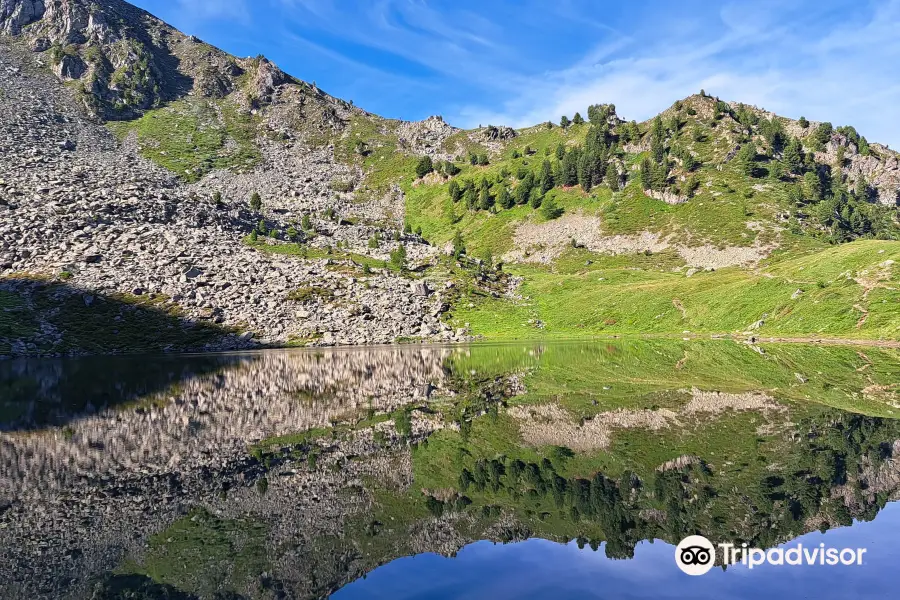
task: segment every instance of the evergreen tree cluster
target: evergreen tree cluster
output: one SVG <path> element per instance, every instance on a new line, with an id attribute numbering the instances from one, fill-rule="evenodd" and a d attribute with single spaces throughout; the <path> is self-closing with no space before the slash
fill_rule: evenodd
<path id="1" fill-rule="evenodd" d="M 588 114 L 590 125 L 583 146 L 567 148 L 560 144 L 555 151 L 558 164 L 554 185 L 571 186 L 579 185 L 586 193 L 596 186 L 604 183 L 617 192 L 622 184 L 621 177 L 615 164 L 615 159 L 621 152 L 619 147 L 620 136 L 615 133 L 609 123 L 611 117 L 615 115 L 614 104 L 593 105 L 588 108 Z M 546 170 L 542 165 L 542 188 L 547 180 L 543 175 Z M 632 130 L 631 126 L 623 126 L 629 133 L 629 141 Z"/>
<path id="2" fill-rule="evenodd" d="M 457 165 L 450 161 L 434 161 L 428 156 L 423 156 L 418 162 L 415 169 L 417 177 L 421 178 L 432 172 L 436 172 L 442 175 L 450 177 L 457 175 L 461 170 Z"/>
<path id="3" fill-rule="evenodd" d="M 699 181 L 693 173 L 700 167 L 701 163 L 691 152 L 682 146 L 670 144 L 670 140 L 675 140 L 684 123 L 680 116 L 676 114 L 669 121 L 668 126 L 663 123 L 663 119 L 659 115 L 654 119 L 648 133 L 650 145 L 650 153 L 641 162 L 639 170 L 640 182 L 643 190 L 662 191 L 671 189 L 676 194 L 692 195 L 699 186 Z M 681 168 L 688 178 L 682 183 L 670 183 L 672 171 L 675 166 L 673 158 L 677 158 L 681 163 Z"/>
<path id="4" fill-rule="evenodd" d="M 833 243 L 840 243 L 861 238 L 892 239 L 900 240 L 900 227 L 896 221 L 897 210 L 871 202 L 872 191 L 863 178 L 859 179 L 853 191 L 849 191 L 843 183 L 835 183 L 827 174 L 829 167 L 820 170 L 825 176 L 808 173 L 804 178 L 803 184 L 795 195 L 799 195 L 799 206 L 808 205 L 809 213 L 814 216 L 823 229 L 828 240 Z"/>
<path id="5" fill-rule="evenodd" d="M 851 524 L 853 517 L 871 521 L 890 498 L 887 492 L 872 494 L 850 477 L 865 465 L 877 467 L 891 457 L 891 445 L 900 433 L 898 421 L 836 411 L 827 411 L 797 422 L 793 446 L 778 469 L 759 469 L 760 480 L 741 486 L 739 497 L 746 510 L 734 508 L 734 481 L 727 471 L 716 471 L 702 461 L 653 471 L 645 482 L 628 469 L 615 479 L 599 472 L 588 478 L 563 475 L 572 451 L 561 446 L 535 462 L 513 457 L 467 459 L 458 473 L 455 495 L 443 501 L 428 495 L 425 503 L 434 515 L 477 507 L 482 517 L 496 519 L 501 513 L 498 503 L 523 515 L 554 523 L 566 523 L 563 535 L 577 536 L 578 547 L 598 548 L 600 543 L 580 536 L 584 529 L 601 530 L 609 558 L 631 558 L 636 544 L 643 539 L 664 539 L 674 542 L 693 532 L 704 531 L 709 538 L 732 539 L 735 530 L 743 531 L 750 546 L 768 548 L 808 531 L 808 520 L 823 517 L 826 523 Z M 841 496 L 835 497 L 835 487 L 844 485 L 845 493 L 853 494 L 853 515 Z M 640 514 L 650 507 L 662 517 L 647 519 Z"/>
<path id="6" fill-rule="evenodd" d="M 525 204 L 537 209 L 549 220 L 563 213 L 550 192 L 555 188 L 580 186 L 585 193 L 601 184 L 617 192 L 627 184 L 627 175 L 621 167 L 624 144 L 643 140 L 650 149 L 639 164 L 638 173 L 641 189 L 692 197 L 701 184 L 697 173 L 703 164 L 690 149 L 690 141 L 701 143 L 707 140 L 706 130 L 697 123 L 686 137 L 682 131 L 691 108 L 681 101 L 669 117 L 657 116 L 643 135 L 636 122 L 619 122 L 613 104 L 595 104 L 587 109 L 587 122 L 577 113 L 572 120 L 565 116 L 559 121 L 563 128 L 588 124 L 583 145 L 560 144 L 543 149 L 544 158 L 529 165 L 529 158 L 537 153 L 531 148 L 512 152 L 512 159 L 525 159 L 511 170 L 504 167 L 498 175 L 487 175 L 478 180 L 450 180 L 449 197 L 469 210 L 498 211 Z M 849 190 L 841 169 L 846 161 L 846 149 L 839 146 L 834 165 L 818 165 L 812 152 L 805 151 L 803 142 L 788 132 L 782 118 L 761 116 L 756 110 L 743 104 L 732 105 L 715 99 L 713 128 L 727 114 L 741 127 L 736 132 L 740 145 L 732 161 L 734 168 L 746 178 L 769 177 L 772 181 L 790 182 L 789 194 L 799 212 L 799 219 L 812 218 L 826 237 L 835 243 L 865 237 L 900 239 L 896 210 L 871 203 L 872 191 L 863 179 L 854 180 L 854 190 Z M 824 146 L 835 132 L 844 136 L 864 154 L 870 152 L 868 143 L 852 126 L 834 127 L 828 122 L 812 128 L 806 120 L 808 135 L 804 139 L 813 150 Z M 448 162 L 442 171 L 452 176 L 459 168 Z M 469 162 L 479 164 L 486 162 L 473 153 Z"/>
<path id="7" fill-rule="evenodd" d="M 485 166 L 489 164 L 489 160 L 486 153 L 480 153 L 470 152 L 468 156 L 469 163 L 474 166 L 476 165 L 481 166 Z"/>
<path id="8" fill-rule="evenodd" d="M 857 146 L 858 152 L 862 155 L 867 156 L 871 154 L 871 151 L 868 143 L 865 137 L 860 135 L 853 126 L 841 126 L 836 129 L 837 133 L 844 135 L 849 142 Z"/>
<path id="9" fill-rule="evenodd" d="M 567 148 L 562 143 L 552 150 L 548 148 L 538 170 L 534 170 L 526 164 L 521 164 L 513 175 L 504 167 L 495 178 L 486 175 L 479 180 L 451 180 L 448 187 L 449 197 L 456 203 L 461 203 L 469 210 L 490 210 L 507 209 L 517 205 L 528 205 L 535 209 L 542 209 L 542 214 L 550 220 L 559 216 L 564 212 L 548 194 L 555 187 L 580 185 L 584 191 L 590 191 L 594 186 L 605 184 L 617 192 L 624 184 L 624 175 L 620 174 L 616 161 L 620 153 L 618 138 L 609 124 L 610 117 L 615 115 L 613 105 L 593 105 L 587 110 L 591 119 L 584 145 Z M 583 124 L 584 120 L 578 114 L 571 122 L 566 118 L 561 123 L 574 124 Z M 525 148 L 524 157 L 535 153 L 529 148 Z M 523 158 L 522 154 L 514 151 L 513 158 Z M 638 126 L 632 123 L 633 127 L 626 127 L 630 132 Z M 516 182 L 509 180 L 514 174 Z"/>
<path id="10" fill-rule="evenodd" d="M 801 217 L 813 217 L 820 227 L 824 237 L 834 244 L 861 238 L 900 239 L 900 225 L 897 221 L 897 210 L 873 202 L 873 191 L 861 175 L 857 177 L 851 191 L 841 169 L 844 162 L 844 146 L 839 147 L 834 165 L 823 165 L 816 162 L 812 153 L 805 152 L 799 139 L 784 134 L 783 151 L 779 154 L 773 154 L 769 163 L 770 174 L 779 179 L 785 174 L 790 176 L 794 181 L 788 191 L 789 197 Z M 831 124 L 822 123 L 811 136 L 813 146 L 831 138 L 832 129 Z M 837 130 L 856 144 L 863 145 L 864 139 L 851 127 L 842 127 Z"/>
<path id="11" fill-rule="evenodd" d="M 727 113 L 741 125 L 741 147 L 733 161 L 736 169 L 747 177 L 758 177 L 765 172 L 762 164 L 766 162 L 769 176 L 776 181 L 784 179 L 794 182 L 787 191 L 801 218 L 812 217 L 819 226 L 823 236 L 834 244 L 861 238 L 900 239 L 900 225 L 897 221 L 897 212 L 894 208 L 880 206 L 872 202 L 872 191 L 862 177 L 858 177 L 850 191 L 842 171 L 845 162 L 846 147 L 838 147 L 833 165 L 817 164 L 813 152 L 806 152 L 802 141 L 786 132 L 782 121 L 777 118 L 759 118 L 756 113 L 743 105 L 734 108 L 723 102 L 717 101 L 714 114 L 719 119 Z M 867 141 L 851 126 L 833 127 L 832 123 L 824 122 L 815 127 L 805 139 L 812 151 L 822 151 L 835 132 L 842 135 L 864 155 L 871 152 Z M 660 189 L 666 185 L 663 177 L 664 163 L 645 160 L 641 167 L 641 179 L 645 189 Z M 651 133 L 651 154 L 656 160 L 665 149 L 660 141 L 661 125 L 655 120 Z M 754 141 L 755 133 L 763 138 L 765 145 L 761 152 Z M 805 130 L 811 125 L 804 117 L 798 122 Z"/>
<path id="12" fill-rule="evenodd" d="M 637 541 L 636 512 L 628 501 L 632 488 L 640 485 L 638 478 L 628 471 L 616 482 L 599 472 L 591 479 L 561 477 L 551 460 L 545 457 L 540 464 L 516 459 L 476 460 L 472 469 L 463 468 L 458 479 L 459 498 L 467 498 L 461 505 L 466 506 L 471 502 L 464 493 L 477 493 L 506 494 L 514 500 L 530 499 L 534 501 L 551 500 L 556 509 L 566 519 L 576 523 L 586 520 L 599 524 L 605 534 L 607 545 L 607 555 L 611 558 L 631 558 Z M 461 503 L 455 499 L 443 504 L 455 507 Z M 595 549 L 600 546 L 598 542 L 590 545 Z M 488 514 L 494 514 L 489 507 Z"/>

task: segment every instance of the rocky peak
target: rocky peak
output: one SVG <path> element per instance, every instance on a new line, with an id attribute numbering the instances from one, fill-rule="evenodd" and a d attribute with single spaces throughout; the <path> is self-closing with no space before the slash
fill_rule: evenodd
<path id="1" fill-rule="evenodd" d="M 81 82 L 76 88 L 90 112 L 107 119 L 133 118 L 145 110 L 192 93 L 202 97 L 223 98 L 236 89 L 237 78 L 249 69 L 253 75 L 245 91 L 250 106 L 270 102 L 276 88 L 291 79 L 263 57 L 241 61 L 193 37 L 186 36 L 146 12 L 120 0 L 0 0 L 0 33 L 22 39 L 32 51 L 42 54 L 60 80 Z"/>
<path id="2" fill-rule="evenodd" d="M 49 37 L 52 41 L 60 43 L 84 43 L 90 40 L 101 38 L 110 31 L 103 9 L 98 4 L 84 0 L 58 0 L 51 2 L 44 0 L 2 0 L 0 7 L 0 30 L 12 35 L 22 34 L 25 27 L 37 23 L 34 27 L 28 28 L 28 34 L 37 34 Z"/>
<path id="3" fill-rule="evenodd" d="M 255 58 L 256 66 L 253 82 L 253 93 L 256 101 L 264 103 L 269 103 L 272 99 L 272 95 L 276 88 L 288 82 L 291 79 L 273 63 L 264 57 Z"/>
<path id="4" fill-rule="evenodd" d="M 480 130 L 479 135 L 483 140 L 488 141 L 506 140 L 514 138 L 518 135 L 513 128 L 506 126 L 497 126 L 489 125 L 481 130 Z"/>
<path id="5" fill-rule="evenodd" d="M 446 139 L 460 130 L 445 122 L 441 116 L 433 115 L 421 121 L 413 122 L 403 122 L 398 129 L 398 134 L 404 147 L 416 153 L 434 155 L 447 160 L 451 156 L 440 151 Z"/>
<path id="6" fill-rule="evenodd" d="M 43 0 L 0 0 L 0 31 L 12 35 L 18 35 L 23 27 L 36 21 L 43 16 L 45 9 Z"/>

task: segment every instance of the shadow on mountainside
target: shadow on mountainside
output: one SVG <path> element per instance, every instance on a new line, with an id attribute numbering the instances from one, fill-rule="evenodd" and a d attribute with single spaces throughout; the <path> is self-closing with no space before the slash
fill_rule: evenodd
<path id="1" fill-rule="evenodd" d="M 100 294 L 61 282 L 21 276 L 0 279 L 0 356 L 46 356 L 100 354 L 125 354 L 233 349 L 242 345 L 234 330 L 216 324 L 214 311 L 205 319 L 193 319 L 183 316 L 177 306 L 169 303 L 166 296 L 151 294 Z"/>
<path id="2" fill-rule="evenodd" d="M 107 407 L 138 400 L 163 391 L 187 379 L 227 367 L 250 358 L 222 355 L 190 356 L 159 356 L 150 361 L 133 354 L 220 349 L 240 345 L 233 332 L 211 322 L 184 318 L 173 308 L 165 306 L 163 297 L 123 295 L 99 295 L 63 283 L 25 278 L 0 279 L 0 355 L 13 359 L 0 362 L 0 432 L 64 424 L 75 417 L 93 413 Z M 34 358 L 68 355 L 99 354 L 106 356 L 75 360 L 60 358 Z"/>

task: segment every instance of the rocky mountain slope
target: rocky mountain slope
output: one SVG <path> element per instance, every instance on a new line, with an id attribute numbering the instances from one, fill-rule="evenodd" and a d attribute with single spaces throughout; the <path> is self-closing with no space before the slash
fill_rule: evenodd
<path id="1" fill-rule="evenodd" d="M 125 295 L 127 304 L 159 306 L 190 319 L 220 324 L 236 332 L 213 342 L 215 348 L 247 345 L 234 334 L 247 331 L 266 341 L 320 340 L 324 343 L 385 343 L 403 336 L 448 339 L 457 335 L 437 319 L 442 302 L 425 284 L 393 274 L 381 264 L 400 242 L 391 239 L 400 227 L 388 215 L 389 205 L 359 205 L 328 187 L 334 179 L 356 177 L 353 167 L 337 163 L 326 148 L 287 145 L 260 137 L 251 141 L 259 159 L 255 168 L 243 171 L 219 169 L 194 186 L 138 155 L 141 139 L 116 140 L 100 119 L 127 118 L 179 96 L 217 97 L 231 91 L 239 80 L 243 87 L 229 96 L 226 109 L 253 119 L 259 103 L 268 103 L 267 117 L 279 122 L 297 118 L 305 128 L 340 126 L 349 106 L 287 77 L 264 59 L 241 61 L 252 73 L 221 52 L 182 35 L 126 3 L 63 2 L 41 9 L 42 3 L 15 3 L 3 5 L 2 30 L 14 37 L 3 37 L 0 51 L 0 93 L 3 161 L 0 174 L 0 264 L 6 277 L 0 285 L 8 309 L 33 309 L 34 276 L 56 278 L 67 283 L 54 296 L 83 298 L 88 311 L 93 295 Z M 261 252 L 241 243 L 251 232 L 270 228 L 284 238 L 296 220 L 297 238 L 319 237 L 321 260 L 291 260 Z M 40 315 L 36 329 L 7 343 L 13 353 L 51 353 L 70 349 L 48 315 Z M 295 302 L 286 297 L 297 288 L 324 290 L 336 303 Z M 415 236 L 402 236 L 411 261 L 427 260 L 435 252 Z M 147 60 L 149 74 L 137 90 L 118 89 L 112 80 L 137 84 L 133 61 Z M 348 257 L 364 247 L 377 267 L 366 273 Z M 314 212 L 328 215 L 302 230 L 298 219 Z M 176 80 L 193 82 L 193 88 L 181 88 L 157 74 L 177 72 Z M 263 211 L 250 209 L 247 201 L 254 192 L 266 199 Z M 100 65 L 109 60 L 120 75 L 104 81 Z M 375 252 L 367 246 L 373 236 L 386 240 Z M 209 90 L 208 78 L 220 82 L 221 95 Z M 116 59 L 116 50 L 125 46 L 133 49 Z M 91 59 L 93 68 L 72 68 Z M 177 61 L 177 71 L 166 67 L 166 61 Z M 304 119 L 302 111 L 314 112 L 315 119 Z M 235 143 L 223 139 L 223 149 Z M 331 252 L 339 244 L 345 252 Z M 61 44 L 63 55 L 53 52 Z"/>
<path id="2" fill-rule="evenodd" d="M 739 268 L 749 288 L 770 277 L 811 299 L 840 278 L 807 281 L 793 273 L 776 275 L 775 261 L 823 253 L 813 263 L 836 262 L 833 245 L 863 238 L 900 238 L 897 209 L 900 167 L 897 153 L 868 141 L 851 127 L 785 119 L 754 108 L 700 94 L 678 102 L 654 121 L 625 123 L 608 104 L 588 109 L 588 115 L 517 131 L 496 125 L 463 132 L 435 116 L 417 124 L 382 119 L 292 77 L 263 57 L 237 59 L 120 0 L 5 0 L 0 4 L 0 355 L 253 346 L 257 342 L 278 344 L 381 344 L 395 340 L 464 340 L 470 336 L 630 333 L 655 329 L 740 333 L 759 321 L 762 333 L 787 306 L 750 303 L 737 309 L 742 325 L 706 320 L 702 325 L 690 320 L 714 299 L 682 288 L 684 277 L 705 271 L 708 285 L 722 287 L 716 270 Z M 859 286 L 815 319 L 841 322 L 821 329 L 791 323 L 772 329 L 772 333 L 883 338 L 897 332 L 896 251 L 892 241 L 846 266 Z M 547 278 L 555 273 L 593 294 L 585 279 L 618 282 L 622 275 L 657 275 L 655 289 L 683 323 L 613 310 L 601 319 L 591 309 L 570 305 L 575 323 L 559 322 L 553 310 L 536 307 L 537 297 L 553 299 L 558 290 Z M 100 331 L 88 345 L 85 333 L 69 322 L 88 318 L 98 297 L 114 319 L 136 324 Z M 166 320 L 165 344 L 131 336 L 141 318 L 151 312 Z M 868 292 L 884 289 L 886 306 L 873 306 Z M 856 327 L 863 315 L 888 310 Z M 507 316 L 517 323 L 495 328 Z"/>

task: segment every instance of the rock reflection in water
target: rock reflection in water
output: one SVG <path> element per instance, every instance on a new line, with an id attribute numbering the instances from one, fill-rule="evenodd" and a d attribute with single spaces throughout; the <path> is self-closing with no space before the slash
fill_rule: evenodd
<path id="1" fill-rule="evenodd" d="M 247 445 L 262 439 L 330 425 L 333 420 L 350 417 L 362 410 L 388 411 L 421 397 L 429 386 L 440 386 L 443 379 L 442 360 L 450 351 L 439 347 L 412 351 L 387 350 L 367 351 L 352 350 L 323 353 L 305 351 L 251 354 L 217 357 L 162 358 L 163 364 L 180 370 L 157 369 L 150 374 L 144 368 L 153 361 L 133 358 L 98 359 L 87 371 L 76 361 L 41 364 L 37 368 L 16 369 L 16 376 L 31 379 L 38 391 L 35 400 L 7 403 L 39 425 L 67 423 L 63 428 L 33 436 L 6 436 L 0 449 L 1 497 L 42 495 L 66 488 L 81 479 L 139 471 L 146 474 L 215 467 L 223 462 L 246 454 Z M 91 378 L 87 385 L 76 385 L 84 377 Z"/>
<path id="2" fill-rule="evenodd" d="M 0 407 L 0 575 L 9 596 L 113 597 L 125 587 L 153 597 L 321 598 L 394 558 L 426 552 L 451 555 L 470 542 L 482 539 L 504 542 L 536 537 L 599 547 L 613 558 L 629 558 L 642 539 L 677 541 L 687 532 L 769 546 L 811 531 L 868 519 L 900 494 L 900 422 L 895 421 L 897 354 L 892 351 L 769 346 L 764 352 L 730 343 L 627 342 L 603 344 L 426 347 L 257 353 L 214 356 L 0 363 L 0 388 L 8 391 Z M 840 409 L 856 406 L 882 418 Z"/>

